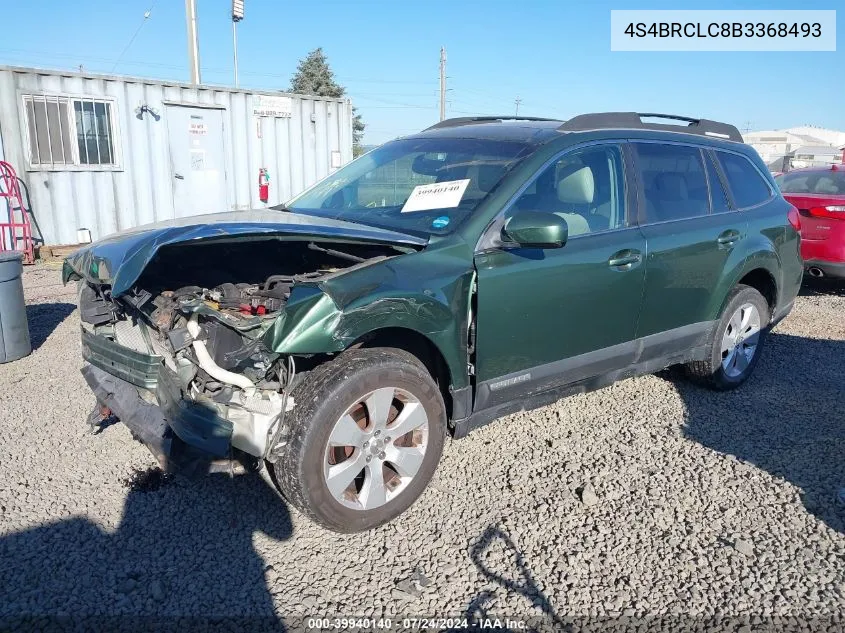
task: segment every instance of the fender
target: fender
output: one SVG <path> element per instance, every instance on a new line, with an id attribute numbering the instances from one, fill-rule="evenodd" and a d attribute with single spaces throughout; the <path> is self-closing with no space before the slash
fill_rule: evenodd
<path id="1" fill-rule="evenodd" d="M 770 276 L 776 288 L 776 303 L 781 299 L 783 286 L 782 277 L 782 268 L 780 258 L 772 242 L 762 235 L 752 233 L 743 242 L 745 255 L 731 269 L 727 270 L 719 286 L 719 292 L 713 293 L 709 312 L 714 320 L 720 317 L 726 304 L 731 290 L 749 273 L 758 269 L 765 270 Z"/>
<path id="2" fill-rule="evenodd" d="M 383 328 L 405 328 L 424 336 L 440 351 L 449 368 L 453 388 L 460 389 L 469 385 L 467 362 L 468 296 L 473 271 L 470 265 L 455 266 L 459 260 L 445 263 L 441 257 L 429 267 L 418 262 L 422 253 L 416 253 L 414 265 L 415 272 L 392 260 L 335 277 L 318 284 L 295 286 L 284 310 L 264 335 L 264 345 L 274 352 L 286 354 L 312 354 L 341 352 L 366 335 Z M 426 272 L 424 288 L 418 282 L 421 270 Z"/>

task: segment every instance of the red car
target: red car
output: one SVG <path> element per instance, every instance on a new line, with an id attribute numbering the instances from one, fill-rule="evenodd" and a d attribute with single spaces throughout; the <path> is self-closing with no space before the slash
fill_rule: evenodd
<path id="1" fill-rule="evenodd" d="M 793 170 L 775 177 L 785 199 L 798 208 L 801 215 L 801 251 L 806 272 L 815 277 L 827 277 L 845 279 L 845 164 L 826 167 L 815 167 Z"/>

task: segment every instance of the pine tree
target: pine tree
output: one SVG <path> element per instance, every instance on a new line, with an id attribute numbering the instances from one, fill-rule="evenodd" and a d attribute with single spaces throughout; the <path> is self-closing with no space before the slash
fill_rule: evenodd
<path id="1" fill-rule="evenodd" d="M 289 92 L 294 93 L 336 98 L 345 97 L 346 89 L 338 84 L 321 47 L 312 51 L 303 59 L 299 63 L 295 74 L 292 79 Z M 357 108 L 353 107 L 353 156 L 358 156 L 361 152 L 361 142 L 365 128 L 361 115 L 357 113 Z"/>

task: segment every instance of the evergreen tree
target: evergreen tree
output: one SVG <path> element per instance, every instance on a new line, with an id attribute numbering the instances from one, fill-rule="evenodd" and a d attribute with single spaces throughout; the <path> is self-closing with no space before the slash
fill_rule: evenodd
<path id="1" fill-rule="evenodd" d="M 295 74 L 292 79 L 289 92 L 294 93 L 336 98 L 345 97 L 346 89 L 338 84 L 321 47 L 312 51 L 303 59 L 299 63 Z M 353 156 L 358 156 L 362 151 L 361 146 L 365 125 L 357 112 L 357 108 L 353 107 Z"/>

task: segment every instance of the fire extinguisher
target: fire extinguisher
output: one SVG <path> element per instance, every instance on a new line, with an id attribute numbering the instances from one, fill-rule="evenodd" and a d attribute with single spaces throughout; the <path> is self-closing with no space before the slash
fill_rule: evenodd
<path id="1" fill-rule="evenodd" d="M 269 180 L 270 180 L 268 171 L 264 168 L 260 168 L 259 173 L 258 186 L 259 184 L 259 198 L 263 203 L 267 203 L 269 198 Z"/>

